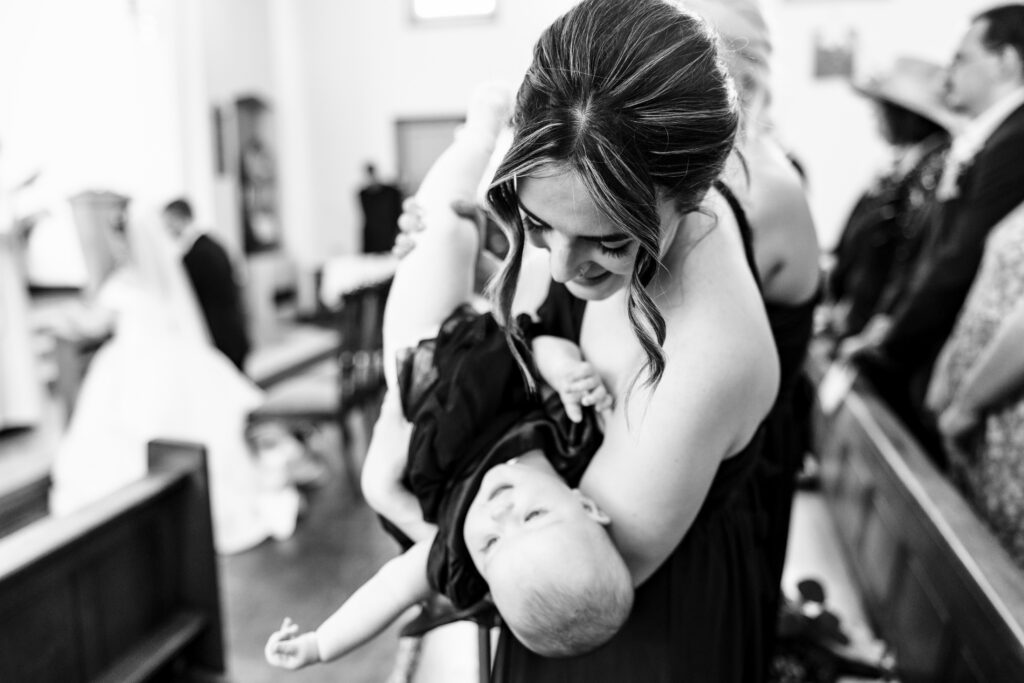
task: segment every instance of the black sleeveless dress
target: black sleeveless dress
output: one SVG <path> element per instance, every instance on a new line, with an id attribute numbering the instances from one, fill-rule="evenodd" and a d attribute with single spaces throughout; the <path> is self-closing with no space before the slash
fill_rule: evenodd
<path id="1" fill-rule="evenodd" d="M 466 514 L 488 469 L 534 449 L 542 450 L 553 467 L 568 484 L 575 487 L 603 439 L 593 409 L 586 410 L 580 423 L 570 421 L 556 392 L 541 383 L 536 393 L 530 392 L 500 327 L 491 315 L 478 313 L 468 306 L 460 306 L 444 321 L 436 338 L 422 341 L 399 359 L 399 391 L 405 416 L 413 425 L 403 483 L 418 499 L 425 521 L 438 524 L 438 531 L 428 557 L 428 580 L 433 589 L 448 596 L 457 607 L 469 607 L 484 597 L 489 589 L 472 562 L 462 534 Z M 402 533 L 384 521 L 385 527 L 403 543 Z"/>
<path id="2" fill-rule="evenodd" d="M 780 365 L 780 386 L 778 395 L 765 424 L 765 440 L 761 462 L 754 474 L 766 526 L 765 548 L 770 584 L 777 589 L 780 585 L 788 542 L 789 528 L 797 474 L 802 464 L 803 456 L 810 447 L 810 413 L 814 396 L 814 388 L 803 368 L 813 331 L 814 312 L 820 297 L 820 290 L 803 302 L 794 305 L 764 302 Z M 720 187 L 744 233 L 751 234 L 752 230 L 745 213 L 735 197 L 727 188 Z M 769 633 L 775 631 L 775 598 L 770 597 L 771 603 L 766 610 Z"/>
<path id="3" fill-rule="evenodd" d="M 636 590 L 633 612 L 621 630 L 605 645 L 582 656 L 560 659 L 544 658 L 526 649 L 503 626 L 496 654 L 493 679 L 498 683 L 756 683 L 763 680 L 763 641 L 762 610 L 765 603 L 765 570 L 760 546 L 762 531 L 753 476 L 759 458 L 763 429 L 742 451 L 721 463 L 702 507 L 684 538 L 658 570 Z M 572 297 L 562 284 L 552 283 L 548 298 L 539 313 L 541 327 L 578 342 L 585 303 Z M 635 454 L 641 467 L 642 454 Z"/>

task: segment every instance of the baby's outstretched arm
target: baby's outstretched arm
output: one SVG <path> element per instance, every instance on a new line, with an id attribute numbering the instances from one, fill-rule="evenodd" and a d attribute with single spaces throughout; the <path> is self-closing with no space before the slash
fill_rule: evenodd
<path id="1" fill-rule="evenodd" d="M 543 380 L 557 392 L 570 419 L 578 423 L 582 418 L 582 406 L 592 406 L 601 413 L 612 408 L 613 398 L 597 371 L 589 362 L 585 361 L 578 345 L 566 339 L 547 335 L 535 337 L 531 345 L 537 369 Z"/>
<path id="2" fill-rule="evenodd" d="M 272 666 L 293 670 L 319 662 L 327 662 L 343 656 L 378 635 L 409 608 L 430 596 L 431 592 L 426 576 L 427 558 L 433 538 L 417 543 L 404 553 L 388 562 L 370 579 L 358 589 L 314 632 L 298 634 L 298 627 L 287 618 L 281 628 L 270 636 L 265 647 L 265 657 Z"/>

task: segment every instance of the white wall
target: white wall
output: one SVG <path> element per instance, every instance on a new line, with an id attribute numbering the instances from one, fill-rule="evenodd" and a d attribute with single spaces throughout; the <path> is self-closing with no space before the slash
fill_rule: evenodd
<path id="1" fill-rule="evenodd" d="M 310 140 L 310 198 L 318 253 L 358 250 L 360 215 L 355 197 L 364 161 L 374 160 L 386 178 L 395 175 L 396 155 L 393 125 L 398 117 L 445 116 L 460 113 L 472 84 L 492 78 L 517 84 L 528 63 L 533 42 L 551 20 L 574 4 L 574 0 L 503 0 L 496 19 L 490 23 L 436 26 L 411 24 L 404 1 L 344 3 L 333 0 L 310 0 L 295 4 L 295 20 L 301 32 Z M 813 34 L 837 35 L 854 28 L 859 36 L 857 70 L 867 74 L 901 54 L 914 54 L 947 63 L 971 13 L 992 3 L 973 0 L 764 0 L 776 36 L 776 116 L 781 134 L 807 166 L 810 176 L 813 207 L 824 246 L 832 244 L 857 194 L 886 160 L 886 149 L 877 136 L 870 108 L 845 82 L 834 79 L 816 81 L 812 78 Z"/>
<path id="2" fill-rule="evenodd" d="M 312 144 L 312 199 L 321 253 L 357 251 L 361 237 L 361 218 L 356 195 L 363 178 L 363 163 L 373 159 L 385 179 L 396 175 L 395 123 L 396 118 L 461 114 L 474 84 L 487 80 L 499 80 L 517 84 L 529 62 L 532 45 L 545 25 L 574 3 L 570 0 L 503 0 L 495 20 L 484 23 L 424 25 L 411 24 L 405 1 L 343 2 L 332 0 L 306 0 L 295 10 L 305 40 L 303 60 L 307 66 L 309 133 Z"/>
<path id="3" fill-rule="evenodd" d="M 397 118 L 459 115 L 474 84 L 484 80 L 519 81 L 539 32 L 575 0 L 501 0 L 497 17 L 484 23 L 412 24 L 406 0 L 90 0 L 19 0 L 0 3 L 0 139 L 11 175 L 38 159 L 70 188 L 105 187 L 125 191 L 153 206 L 178 192 L 193 197 L 201 220 L 214 226 L 237 253 L 240 240 L 235 179 L 213 174 L 212 106 L 228 107 L 239 94 L 266 95 L 275 110 L 285 244 L 292 257 L 309 267 L 331 254 L 358 250 L 361 218 L 356 199 L 364 162 L 374 160 L 385 177 L 394 177 L 396 160 L 394 123 Z M 823 244 L 831 244 L 854 198 L 886 155 L 865 102 L 839 80 L 816 81 L 811 78 L 813 32 L 842 33 L 853 27 L 860 37 L 859 68 L 867 73 L 899 54 L 918 54 L 946 63 L 972 12 L 989 3 L 970 0 L 766 0 L 776 37 L 776 119 L 786 140 L 807 166 Z"/>

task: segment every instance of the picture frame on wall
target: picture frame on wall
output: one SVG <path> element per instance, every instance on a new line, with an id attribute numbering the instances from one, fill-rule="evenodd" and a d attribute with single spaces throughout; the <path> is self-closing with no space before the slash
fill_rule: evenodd
<path id="1" fill-rule="evenodd" d="M 841 34 L 829 34 L 821 31 L 815 32 L 813 39 L 813 75 L 815 79 L 822 79 L 837 78 L 850 80 L 854 75 L 857 59 L 858 37 L 857 31 L 851 28 Z"/>
<path id="2" fill-rule="evenodd" d="M 468 22 L 488 21 L 496 17 L 498 0 L 409 0 L 409 6 L 410 16 L 413 23 L 460 22 Z"/>

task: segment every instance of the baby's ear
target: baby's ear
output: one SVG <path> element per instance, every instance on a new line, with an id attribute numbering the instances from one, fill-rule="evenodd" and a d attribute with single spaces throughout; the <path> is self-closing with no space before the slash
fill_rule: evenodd
<path id="1" fill-rule="evenodd" d="M 572 492 L 580 502 L 589 517 L 601 524 L 606 525 L 610 524 L 611 520 L 609 516 L 604 511 L 600 509 L 596 502 L 591 498 L 582 493 L 579 489 L 573 489 Z"/>

